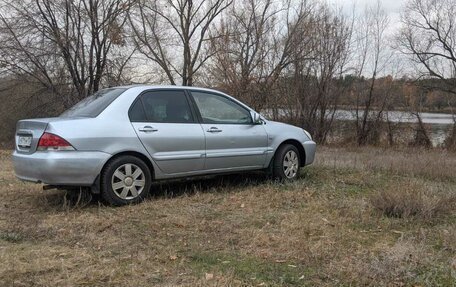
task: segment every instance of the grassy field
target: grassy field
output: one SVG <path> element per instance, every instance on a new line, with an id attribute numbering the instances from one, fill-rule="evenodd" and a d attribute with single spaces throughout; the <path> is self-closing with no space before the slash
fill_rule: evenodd
<path id="1" fill-rule="evenodd" d="M 42 191 L 41 186 L 19 182 L 13 176 L 9 150 L 0 152 L 0 182 L 1 186 L 0 219 L 0 286 L 315 286 L 456 286 L 456 154 L 439 151 L 409 150 L 386 150 L 371 148 L 319 148 L 316 164 L 305 169 L 297 182 L 286 184 L 271 182 L 261 174 L 235 175 L 154 185 L 154 195 L 142 204 L 117 208 L 107 207 L 95 200 L 88 204 L 83 197 L 76 205 L 75 198 L 62 191 Z"/>

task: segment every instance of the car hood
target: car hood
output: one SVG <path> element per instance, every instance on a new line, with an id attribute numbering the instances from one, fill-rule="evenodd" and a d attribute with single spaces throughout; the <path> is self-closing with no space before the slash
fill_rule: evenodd
<path id="1" fill-rule="evenodd" d="M 274 137 L 276 136 L 298 140 L 302 142 L 307 140 L 311 140 L 303 131 L 303 129 L 292 125 L 274 121 L 267 121 L 265 125 L 264 126 L 266 130 L 269 135 Z"/>
<path id="2" fill-rule="evenodd" d="M 268 125 L 274 128 L 275 129 L 284 129 L 292 131 L 297 131 L 301 132 L 302 130 L 301 128 L 288 124 L 280 122 L 272 121 L 267 121 L 266 127 Z"/>

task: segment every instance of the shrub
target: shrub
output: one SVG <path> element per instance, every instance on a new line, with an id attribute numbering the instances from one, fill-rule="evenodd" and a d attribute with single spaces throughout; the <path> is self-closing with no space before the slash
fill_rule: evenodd
<path id="1" fill-rule="evenodd" d="M 452 131 L 450 133 L 446 138 L 444 142 L 444 146 L 449 150 L 456 151 L 456 121 L 453 125 Z"/>
<path id="2" fill-rule="evenodd" d="M 390 217 L 404 218 L 413 217 L 417 217 L 429 219 L 442 215 L 448 214 L 456 210 L 456 194 L 448 194 L 435 189 L 427 189 L 425 185 L 411 182 L 402 183 L 392 186 L 388 186 L 384 189 L 377 192 L 370 196 L 370 202 L 372 206 L 378 210 L 384 215 Z"/>

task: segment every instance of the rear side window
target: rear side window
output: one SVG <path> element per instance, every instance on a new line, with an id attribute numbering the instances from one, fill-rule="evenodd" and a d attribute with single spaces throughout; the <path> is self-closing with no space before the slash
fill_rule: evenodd
<path id="1" fill-rule="evenodd" d="M 193 123 L 194 119 L 191 112 L 189 104 L 184 91 L 165 91 L 149 91 L 142 95 L 142 101 L 147 119 L 151 122 L 164 123 Z"/>
<path id="2" fill-rule="evenodd" d="M 144 109 L 142 104 L 141 99 L 137 99 L 130 109 L 129 112 L 129 117 L 131 122 L 146 122 L 147 120 Z"/>
<path id="3" fill-rule="evenodd" d="M 96 117 L 107 107 L 121 94 L 127 89 L 124 88 L 112 88 L 108 89 L 103 89 L 84 99 L 60 115 L 60 117 Z"/>

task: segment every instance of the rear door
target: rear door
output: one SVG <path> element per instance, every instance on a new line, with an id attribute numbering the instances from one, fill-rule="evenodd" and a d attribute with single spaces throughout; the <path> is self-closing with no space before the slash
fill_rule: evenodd
<path id="1" fill-rule="evenodd" d="M 196 105 L 205 135 L 206 141 L 206 160 L 205 169 L 209 170 L 220 169 L 247 168 L 261 168 L 265 165 L 267 145 L 267 134 L 263 125 L 253 124 L 250 111 L 230 98 L 220 94 L 198 91 L 191 91 L 192 99 Z"/>
<path id="2" fill-rule="evenodd" d="M 170 174 L 192 172 L 202 170 L 204 166 L 205 143 L 204 134 L 201 125 L 196 121 L 196 116 L 190 107 L 188 98 L 184 90 L 151 90 L 140 95 L 130 109 L 129 113 L 130 119 L 139 138 L 160 169 L 166 174 Z"/>

